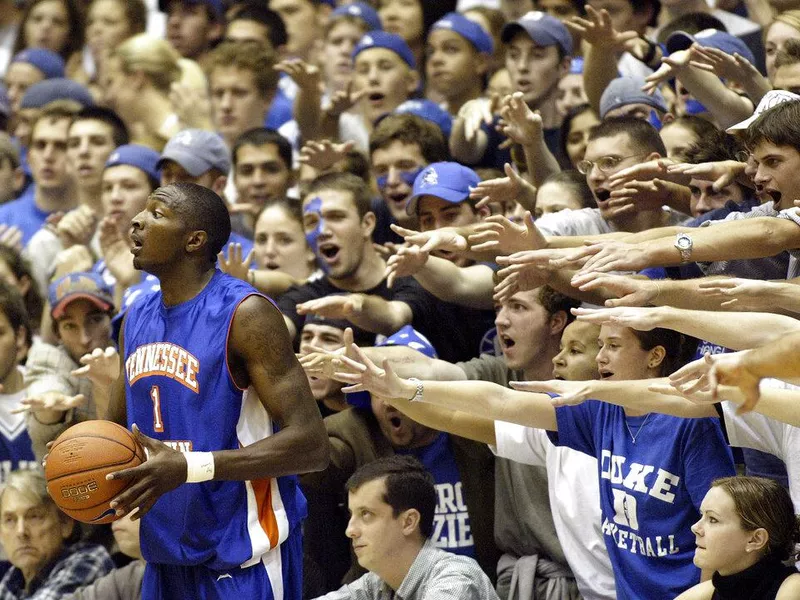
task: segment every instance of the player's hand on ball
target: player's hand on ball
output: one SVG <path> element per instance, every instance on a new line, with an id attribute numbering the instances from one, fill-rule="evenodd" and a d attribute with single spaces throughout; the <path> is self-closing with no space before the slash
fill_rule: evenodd
<path id="1" fill-rule="evenodd" d="M 108 474 L 106 479 L 127 479 L 132 481 L 128 488 L 110 503 L 111 508 L 115 509 L 118 517 L 139 510 L 131 516 L 132 520 L 139 519 L 149 511 L 161 495 L 176 488 L 187 480 L 187 462 L 182 453 L 169 447 L 161 441 L 148 437 L 139 430 L 135 423 L 132 428 L 135 437 L 145 450 L 148 457 L 144 463 L 136 467 Z"/>

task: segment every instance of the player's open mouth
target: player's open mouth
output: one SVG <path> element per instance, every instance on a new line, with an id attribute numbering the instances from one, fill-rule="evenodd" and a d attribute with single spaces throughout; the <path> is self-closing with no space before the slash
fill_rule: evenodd
<path id="1" fill-rule="evenodd" d="M 266 264 L 264 268 L 268 270 L 279 270 L 281 266 L 274 262 L 270 262 Z"/>
<path id="2" fill-rule="evenodd" d="M 398 429 L 402 426 L 402 421 L 400 417 L 394 416 L 395 417 L 390 417 L 389 421 L 393 428 Z"/>
<path id="3" fill-rule="evenodd" d="M 377 104 L 381 104 L 385 98 L 385 94 L 379 92 L 375 92 L 368 95 L 367 97 L 370 103 Z"/>
<path id="4" fill-rule="evenodd" d="M 614 374 L 613 372 L 607 371 L 602 371 L 602 369 L 599 373 L 601 378 L 605 379 L 608 378 L 612 377 Z"/>
<path id="5" fill-rule="evenodd" d="M 508 336 L 504 335 L 500 335 L 500 339 L 503 347 L 507 349 L 515 346 L 515 340 L 512 338 Z"/>
<path id="6" fill-rule="evenodd" d="M 138 254 L 142 247 L 144 243 L 137 237 L 133 235 L 130 236 L 131 242 L 131 252 L 134 254 Z"/>
<path id="7" fill-rule="evenodd" d="M 408 194 L 400 193 L 396 193 L 394 194 L 387 194 L 386 197 L 391 203 L 395 205 L 399 208 L 404 209 L 407 203 L 408 198 Z"/>
<path id="8" fill-rule="evenodd" d="M 782 194 L 782 193 L 776 190 L 765 190 L 766 194 L 774 201 L 775 205 L 779 205 L 781 200 Z"/>

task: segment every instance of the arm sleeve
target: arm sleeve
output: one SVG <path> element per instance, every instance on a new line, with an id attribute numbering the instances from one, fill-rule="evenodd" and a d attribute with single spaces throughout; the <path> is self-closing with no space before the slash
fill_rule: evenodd
<path id="1" fill-rule="evenodd" d="M 371 573 L 367 573 L 350 584 L 346 584 L 339 589 L 320 597 L 315 600 L 375 600 L 379 597 L 380 581 L 377 576 Z"/>
<path id="2" fill-rule="evenodd" d="M 736 414 L 737 406 L 728 400 L 721 403 L 721 407 L 728 439 L 731 446 L 748 448 L 757 450 L 771 454 L 785 460 L 782 449 L 783 432 L 786 425 L 755 412 L 751 412 L 739 415 Z"/>
<path id="3" fill-rule="evenodd" d="M 706 493 L 710 488 L 713 481 L 722 477 L 736 476 L 731 450 L 725 440 L 717 419 L 706 419 L 689 420 L 689 434 L 684 441 L 684 482 L 694 505 L 698 510 Z"/>
<path id="4" fill-rule="evenodd" d="M 495 421 L 495 427 L 496 447 L 489 446 L 498 457 L 512 460 L 516 462 L 536 466 L 546 467 L 547 447 L 550 443 L 546 433 L 542 430 L 534 429 L 520 425 L 503 421 Z"/>
<path id="5" fill-rule="evenodd" d="M 411 308 L 414 327 L 420 329 L 427 329 L 424 327 L 418 327 L 417 323 L 424 324 L 428 316 L 435 313 L 433 306 L 433 301 L 434 297 L 421 286 L 416 280 L 411 277 L 404 277 L 397 280 L 394 285 L 391 296 L 388 300 L 393 301 L 398 301 L 406 303 Z"/>
<path id="6" fill-rule="evenodd" d="M 604 406 L 601 402 L 591 400 L 575 406 L 569 406 L 555 407 L 558 432 L 548 432 L 549 438 L 554 445 L 568 447 L 594 457 L 598 457 L 598 446 L 601 441 L 596 429 L 601 426 L 604 419 L 602 414 Z"/>

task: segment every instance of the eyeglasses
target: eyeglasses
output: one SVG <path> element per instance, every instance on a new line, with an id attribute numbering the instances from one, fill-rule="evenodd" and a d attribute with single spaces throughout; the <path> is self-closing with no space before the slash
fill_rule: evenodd
<path id="1" fill-rule="evenodd" d="M 638 154 L 620 157 L 614 156 L 605 156 L 601 157 L 595 161 L 583 160 L 577 164 L 577 168 L 580 173 L 585 175 L 589 175 L 594 167 L 595 165 L 602 173 L 607 173 L 615 169 L 622 161 L 630 158 L 634 158 L 638 156 L 643 156 L 643 152 Z"/>

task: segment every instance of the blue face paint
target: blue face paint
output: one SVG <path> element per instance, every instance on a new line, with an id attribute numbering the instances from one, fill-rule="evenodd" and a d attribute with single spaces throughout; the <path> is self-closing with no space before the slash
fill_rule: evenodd
<path id="1" fill-rule="evenodd" d="M 686 114 L 691 115 L 695 115 L 704 113 L 708 112 L 708 109 L 698 101 L 695 99 L 688 99 L 685 104 L 685 108 Z"/>
<path id="2" fill-rule="evenodd" d="M 412 171 L 400 171 L 399 174 L 400 179 L 410 187 L 413 187 L 414 182 L 417 177 L 424 169 L 424 166 Z M 388 175 L 383 175 L 376 178 L 377 185 L 380 193 L 382 194 L 384 189 L 387 185 L 388 181 Z"/>
<path id="3" fill-rule="evenodd" d="M 656 111 L 651 109 L 650 114 L 648 118 L 648 122 L 659 131 L 662 127 L 662 123 L 657 114 Z"/>
<path id="4" fill-rule="evenodd" d="M 318 246 L 318 238 L 321 232 L 323 225 L 323 220 L 321 211 L 322 201 L 321 197 L 313 197 L 303 209 L 304 215 L 309 214 L 317 215 L 318 219 L 314 229 L 306 233 L 306 240 L 313 253 L 317 256 L 317 264 L 326 274 L 329 270 L 328 265 L 322 259 L 319 253 Z"/>

